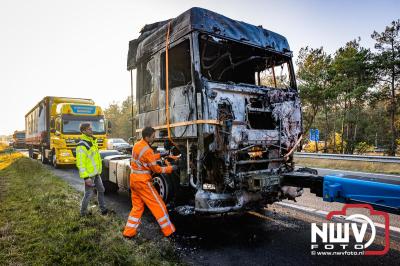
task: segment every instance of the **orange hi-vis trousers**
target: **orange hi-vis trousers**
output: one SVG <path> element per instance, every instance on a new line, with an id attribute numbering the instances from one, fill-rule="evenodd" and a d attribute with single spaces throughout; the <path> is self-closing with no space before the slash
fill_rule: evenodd
<path id="1" fill-rule="evenodd" d="M 132 237 L 136 235 L 138 226 L 139 226 L 144 209 L 144 203 L 148 207 L 159 224 L 164 235 L 164 236 L 168 236 L 175 232 L 175 228 L 170 219 L 165 205 L 162 199 L 150 181 L 133 181 L 135 178 L 135 174 L 131 174 L 131 180 L 130 184 L 131 190 L 132 208 L 130 213 L 124 230 L 123 235 L 127 237 Z"/>

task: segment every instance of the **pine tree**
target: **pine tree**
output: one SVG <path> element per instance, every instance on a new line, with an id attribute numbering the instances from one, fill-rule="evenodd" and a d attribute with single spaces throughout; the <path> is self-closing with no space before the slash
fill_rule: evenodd
<path id="1" fill-rule="evenodd" d="M 375 30 L 371 36 L 376 42 L 375 47 L 378 51 L 374 58 L 374 63 L 376 72 L 380 85 L 382 96 L 389 102 L 388 107 L 388 111 L 391 123 L 391 137 L 388 155 L 394 156 L 397 148 L 396 141 L 397 136 L 396 119 L 397 108 L 399 101 L 400 79 L 400 20 L 392 21 L 391 25 L 386 27 L 385 31 L 378 33 Z"/>

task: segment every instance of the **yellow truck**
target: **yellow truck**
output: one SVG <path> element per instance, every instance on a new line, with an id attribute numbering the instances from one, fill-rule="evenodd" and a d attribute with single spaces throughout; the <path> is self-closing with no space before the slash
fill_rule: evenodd
<path id="1" fill-rule="evenodd" d="M 36 159 L 40 157 L 43 164 L 50 163 L 56 168 L 62 165 L 70 165 L 75 164 L 75 150 L 81 134 L 79 128 L 81 123 L 86 122 L 91 123 L 94 134 L 98 141 L 99 149 L 106 149 L 107 141 L 107 134 L 110 130 L 111 124 L 105 120 L 104 114 L 100 106 L 95 105 L 94 101 L 90 99 L 46 96 L 25 115 L 26 143 L 29 153 L 29 157 Z"/>

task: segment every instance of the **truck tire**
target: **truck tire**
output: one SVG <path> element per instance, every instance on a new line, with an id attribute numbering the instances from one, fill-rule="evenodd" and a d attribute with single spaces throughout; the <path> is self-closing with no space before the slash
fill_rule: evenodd
<path id="1" fill-rule="evenodd" d="M 165 204 L 172 203 L 174 203 L 175 198 L 176 198 L 179 186 L 175 179 L 175 176 L 171 175 L 167 175 L 162 174 L 153 176 L 153 185 L 163 200 Z"/>
<path id="2" fill-rule="evenodd" d="M 45 150 L 46 149 L 42 148 L 41 155 L 41 160 L 42 164 L 48 164 L 49 162 L 48 158 L 45 157 Z"/>
<path id="3" fill-rule="evenodd" d="M 59 164 L 57 162 L 57 158 L 55 152 L 53 152 L 51 156 L 51 161 L 54 168 L 57 169 L 59 168 Z"/>
<path id="4" fill-rule="evenodd" d="M 103 184 L 105 189 L 105 193 L 107 194 L 112 193 L 112 194 L 117 193 L 119 188 L 117 184 L 114 183 L 107 180 L 102 182 L 104 183 Z"/>
<path id="5" fill-rule="evenodd" d="M 105 190 L 105 192 L 106 194 L 111 193 L 117 193 L 119 188 L 118 185 L 110 181 L 109 180 L 109 168 L 105 166 L 104 161 L 102 161 L 102 171 L 101 176 L 100 174 Z"/>

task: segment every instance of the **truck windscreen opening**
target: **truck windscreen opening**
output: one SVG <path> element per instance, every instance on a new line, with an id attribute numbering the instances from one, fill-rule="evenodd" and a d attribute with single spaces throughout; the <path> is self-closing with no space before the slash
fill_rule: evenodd
<path id="1" fill-rule="evenodd" d="M 81 123 L 90 123 L 94 134 L 104 134 L 105 132 L 105 124 L 104 119 L 94 120 L 89 121 L 84 119 L 80 120 L 68 120 L 64 119 L 63 121 L 62 132 L 66 134 L 80 134 L 80 127 Z"/>
<path id="2" fill-rule="evenodd" d="M 240 83 L 279 88 L 285 88 L 292 87 L 292 84 L 290 75 L 291 71 L 290 57 L 263 49 L 237 42 L 215 37 L 205 34 L 200 34 L 200 51 L 201 71 L 203 76 L 210 81 Z"/>
<path id="3" fill-rule="evenodd" d="M 190 45 L 189 40 L 185 40 L 169 49 L 169 88 L 172 88 L 181 86 L 190 85 L 192 81 L 191 72 L 191 64 Z M 166 76 L 165 73 L 166 71 L 165 66 L 166 62 L 165 51 L 161 55 L 161 63 L 160 67 L 161 71 L 161 90 L 165 90 L 165 80 Z"/>

